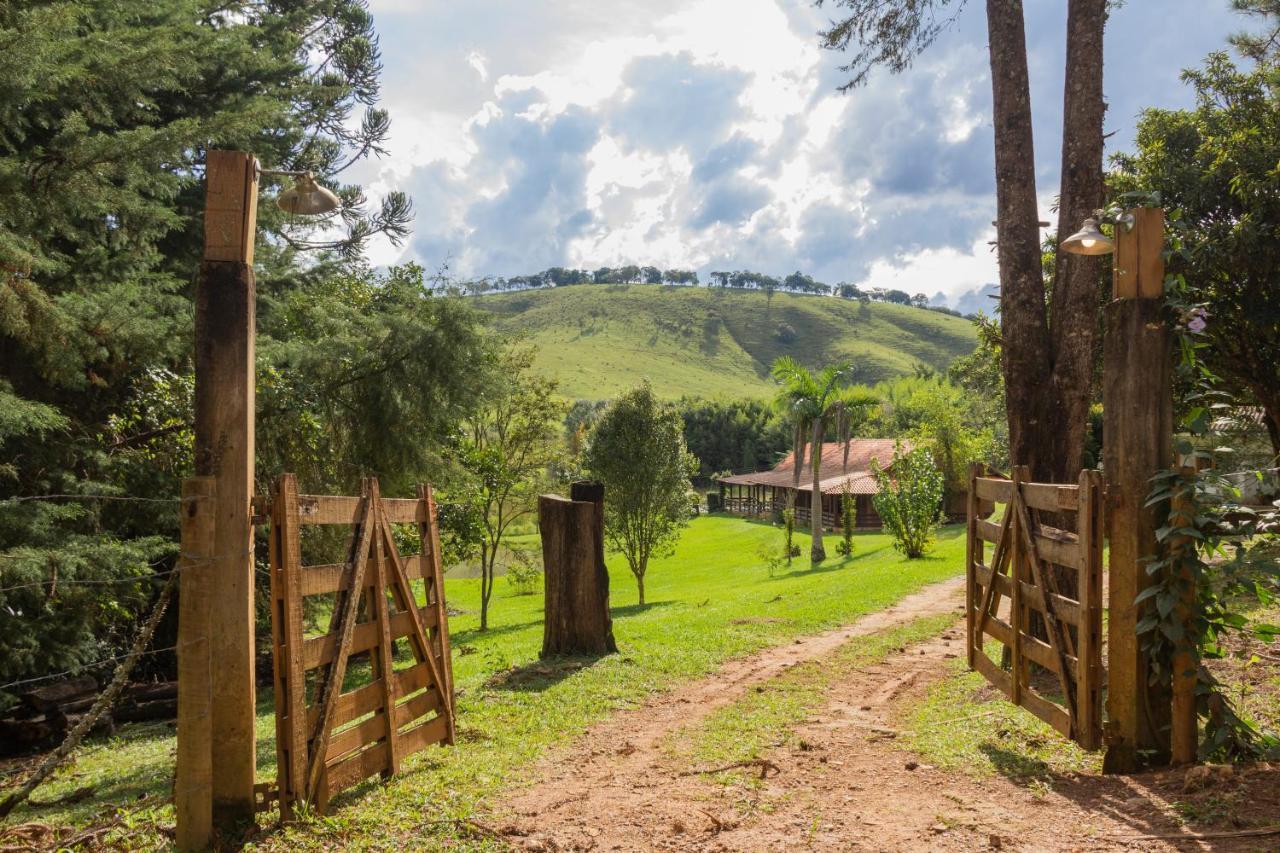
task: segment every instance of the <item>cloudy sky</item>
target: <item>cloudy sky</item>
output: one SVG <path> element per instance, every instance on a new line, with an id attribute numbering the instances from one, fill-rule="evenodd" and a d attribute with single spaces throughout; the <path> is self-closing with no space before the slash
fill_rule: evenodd
<path id="1" fill-rule="evenodd" d="M 842 55 L 818 49 L 816 34 L 830 12 L 803 0 L 372 0 L 385 65 L 384 100 L 394 120 L 390 155 L 355 174 L 374 196 L 389 189 L 405 189 L 417 205 L 416 231 L 404 247 L 376 246 L 372 259 L 379 264 L 411 259 L 464 276 L 522 274 L 557 265 L 589 268 L 634 263 L 707 270 L 742 268 L 782 275 L 799 268 L 822 280 L 954 295 L 996 279 L 990 247 L 994 209 L 992 135 L 983 2 L 971 0 L 953 27 L 902 76 L 877 71 L 866 87 L 840 95 Z M 1112 150 L 1130 145 L 1136 115 L 1146 106 L 1185 107 L 1191 98 L 1177 77 L 1243 25 L 1224 0 L 1127 0 L 1108 24 L 1106 58 L 1107 129 Z M 1048 217 L 1058 178 L 1066 0 L 1026 0 L 1042 219 Z"/>

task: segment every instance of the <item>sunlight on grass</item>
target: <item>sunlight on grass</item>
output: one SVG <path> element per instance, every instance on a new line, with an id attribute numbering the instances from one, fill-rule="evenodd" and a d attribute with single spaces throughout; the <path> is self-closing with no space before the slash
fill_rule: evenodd
<path id="1" fill-rule="evenodd" d="M 455 748 L 431 749 L 407 759 L 402 776 L 385 785 L 374 779 L 335 798 L 332 815 L 259 838 L 258 845 L 269 848 L 394 846 L 408 836 L 420 845 L 455 832 L 451 819 L 468 817 L 484 807 L 486 798 L 526 779 L 525 769 L 551 746 L 581 733 L 587 725 L 616 709 L 635 706 L 650 696 L 707 673 L 727 659 L 840 624 L 886 606 L 925 585 L 962 572 L 964 543 L 960 526 L 943 529 L 935 552 L 924 560 L 906 561 L 893 549 L 889 537 L 876 533 L 858 533 L 852 558 L 832 558 L 815 568 L 798 559 L 791 570 L 770 578 L 756 551 L 764 541 L 781 543 L 780 529 L 724 515 L 694 519 L 673 556 L 654 562 L 647 578 L 649 605 L 637 607 L 635 585 L 621 557 L 609 557 L 614 629 L 620 653 L 597 660 L 555 661 L 533 666 L 541 646 L 542 596 L 515 596 L 501 583 L 493 601 L 490 631 L 478 632 L 478 581 L 448 579 L 448 604 L 458 614 L 450 618 L 458 699 L 459 742 Z M 99 785 L 91 798 L 77 805 L 23 810 L 20 819 L 60 823 L 96 820 L 116 807 L 137 803 L 134 823 L 173 824 L 169 796 L 175 740 L 169 723 L 124 727 L 117 738 L 92 740 L 36 796 L 48 801 L 88 785 Z M 259 692 L 259 779 L 274 779 L 274 720 L 269 687 Z M 834 555 L 837 537 L 832 536 L 827 549 Z"/>

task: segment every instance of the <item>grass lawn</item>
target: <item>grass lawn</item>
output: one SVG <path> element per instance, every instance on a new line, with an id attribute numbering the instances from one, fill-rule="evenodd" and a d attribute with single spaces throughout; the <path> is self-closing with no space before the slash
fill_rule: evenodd
<path id="1" fill-rule="evenodd" d="M 255 843 L 266 848 L 372 847 L 433 846 L 458 833 L 459 820 L 481 811 L 486 797 L 527 779 L 527 767 L 550 747 L 570 738 L 610 711 L 642 703 L 648 696 L 710 672 L 726 659 L 846 622 L 890 604 L 922 586 L 963 572 L 963 527 L 944 528 L 933 553 L 923 560 L 907 561 L 893 549 L 889 537 L 878 533 L 858 533 L 852 558 L 835 557 L 836 536 L 828 537 L 829 560 L 815 568 L 798 558 L 791 570 L 769 577 L 758 550 L 763 543 L 782 543 L 779 528 L 727 516 L 695 518 L 672 556 L 653 562 L 646 580 L 648 605 L 637 606 L 634 580 L 621 557 L 610 555 L 614 631 L 621 653 L 601 659 L 536 663 L 541 643 L 542 596 L 517 596 L 500 580 L 492 603 L 490 631 L 478 633 L 478 582 L 468 579 L 447 580 L 449 606 L 464 611 L 451 619 L 460 737 L 455 748 L 431 749 L 406 760 L 403 775 L 385 785 L 373 780 L 336 797 L 330 816 L 259 835 Z M 141 833 L 127 839 L 129 847 L 164 841 L 156 829 L 173 823 L 172 810 L 166 802 L 172 778 L 173 730 L 168 723 L 130 725 L 113 737 L 88 742 L 53 780 L 37 791 L 36 800 L 49 801 L 93 785 L 93 795 L 79 804 L 20 809 L 16 819 L 52 823 L 86 823 L 109 817 L 118 808 L 130 809 L 126 825 Z M 274 723 L 269 690 L 261 691 L 259 710 L 259 779 L 274 778 Z M 769 617 L 768 622 L 735 622 L 748 617 Z M 483 848 L 483 838 L 460 841 Z"/>

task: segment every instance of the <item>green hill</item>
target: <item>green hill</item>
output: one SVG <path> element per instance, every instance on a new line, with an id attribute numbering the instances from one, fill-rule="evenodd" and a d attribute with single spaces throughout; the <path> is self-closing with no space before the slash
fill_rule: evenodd
<path id="1" fill-rule="evenodd" d="M 942 370 L 957 356 L 971 352 L 976 338 L 970 322 L 943 313 L 878 302 L 868 304 L 828 297 L 736 291 L 715 288 L 642 285 L 581 285 L 477 297 L 478 306 L 494 315 L 501 332 L 524 336 L 538 348 L 537 369 L 560 381 L 563 394 L 571 398 L 606 399 L 648 377 L 659 394 L 673 399 L 687 394 L 710 398 L 765 397 L 775 392 L 767 370 L 776 357 L 786 353 L 811 366 L 845 359 L 853 362 L 857 381 L 869 383 L 910 372 L 920 363 Z"/>

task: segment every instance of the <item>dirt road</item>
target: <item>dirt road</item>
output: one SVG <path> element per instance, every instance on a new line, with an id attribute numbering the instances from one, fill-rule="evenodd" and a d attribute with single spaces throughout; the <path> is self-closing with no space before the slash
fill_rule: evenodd
<path id="1" fill-rule="evenodd" d="M 695 724 L 798 663 L 821 660 L 848 642 L 923 617 L 962 611 L 962 581 L 950 581 L 930 587 L 850 625 L 728 663 L 715 674 L 601 722 L 568 747 L 552 754 L 537 767 L 532 782 L 492 808 L 493 823 L 514 848 L 533 850 L 770 850 L 942 851 L 961 850 L 1271 850 L 1280 836 L 1200 841 L 1148 837 L 1182 832 L 1168 799 L 1180 791 L 1181 773 L 1130 778 L 1082 777 L 1057 781 L 1052 791 L 1036 790 L 1000 777 L 980 779 L 927 767 L 891 743 L 890 710 L 895 703 L 920 694 L 933 680 L 946 677 L 948 660 L 963 650 L 961 627 L 896 653 L 852 679 L 838 681 L 826 695 L 824 706 L 795 729 L 804 749 L 777 748 L 764 757 L 777 769 L 750 786 L 723 785 L 690 771 L 662 747 L 674 732 Z M 1269 778 L 1261 788 L 1276 796 L 1280 778 Z"/>

